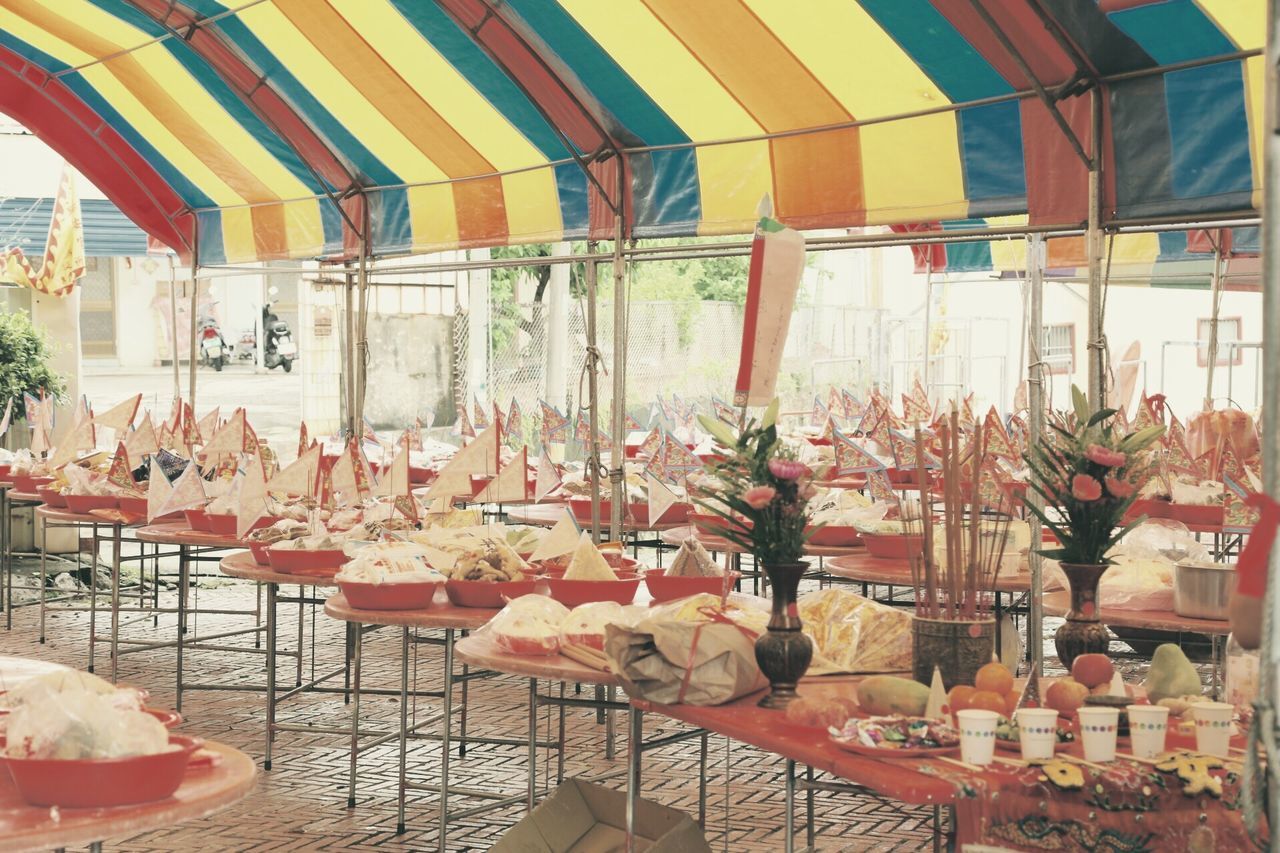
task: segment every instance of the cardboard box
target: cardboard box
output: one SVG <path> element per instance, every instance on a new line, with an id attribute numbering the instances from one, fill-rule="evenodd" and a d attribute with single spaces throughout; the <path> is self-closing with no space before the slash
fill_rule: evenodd
<path id="1" fill-rule="evenodd" d="M 492 848 L 493 853 L 614 853 L 625 849 L 626 831 L 626 792 L 569 778 L 528 815 L 508 831 Z M 711 849 L 696 821 L 678 810 L 640 799 L 636 803 L 636 849 L 656 853 L 710 853 Z"/>

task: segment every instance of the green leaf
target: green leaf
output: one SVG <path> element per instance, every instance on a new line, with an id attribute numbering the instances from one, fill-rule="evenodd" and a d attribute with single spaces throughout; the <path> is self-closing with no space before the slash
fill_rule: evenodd
<path id="1" fill-rule="evenodd" d="M 775 397 L 769 404 L 764 413 L 762 419 L 762 426 L 767 427 L 771 427 L 775 425 L 778 417 L 780 403 L 779 398 Z"/>
<path id="2" fill-rule="evenodd" d="M 1086 423 L 1086 428 L 1091 427 L 1112 416 L 1116 413 L 1116 409 L 1107 408 L 1103 408 L 1093 414 Z"/>
<path id="3" fill-rule="evenodd" d="M 738 437 L 730 426 L 718 418 L 700 413 L 697 417 L 702 427 L 709 433 L 723 446 L 727 448 L 733 448 L 738 442 Z"/>
<path id="4" fill-rule="evenodd" d="M 1037 549 L 1037 553 L 1046 558 L 1056 560 L 1060 562 L 1065 560 L 1069 561 L 1070 553 L 1068 549 L 1064 548 L 1055 548 L 1053 549 Z"/>
<path id="5" fill-rule="evenodd" d="M 1132 453 L 1139 452 L 1147 447 L 1164 434 L 1166 427 L 1162 425 L 1154 425 L 1130 434 L 1120 441 L 1117 447 L 1121 452 Z"/>
<path id="6" fill-rule="evenodd" d="M 1072 400 L 1075 415 L 1079 423 L 1085 423 L 1089 417 L 1089 404 L 1086 395 L 1078 386 L 1072 385 Z"/>

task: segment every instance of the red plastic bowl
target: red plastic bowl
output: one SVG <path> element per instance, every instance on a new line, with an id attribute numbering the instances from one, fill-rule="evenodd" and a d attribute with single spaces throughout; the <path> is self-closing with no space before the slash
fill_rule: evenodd
<path id="1" fill-rule="evenodd" d="M 117 500 L 120 511 L 134 515 L 146 516 L 148 511 L 148 502 L 146 497 L 121 497 Z"/>
<path id="2" fill-rule="evenodd" d="M 350 605 L 354 608 L 366 610 L 421 610 L 430 606 L 440 582 L 433 581 L 373 584 L 372 583 L 339 581 L 339 587 Z"/>
<path id="3" fill-rule="evenodd" d="M 67 508 L 66 496 L 57 490 L 44 487 L 40 487 L 36 489 L 36 493 L 43 501 L 46 506 L 53 508 Z"/>
<path id="4" fill-rule="evenodd" d="M 30 494 L 35 494 L 37 489 L 54 481 L 55 477 L 43 476 L 19 475 L 14 478 L 14 489 L 19 492 Z"/>
<path id="5" fill-rule="evenodd" d="M 559 557 L 543 560 L 533 564 L 534 568 L 545 574 L 555 576 L 564 574 L 571 560 L 571 555 L 567 554 Z M 634 572 L 639 565 L 637 560 L 612 552 L 607 552 L 603 554 L 607 564 L 616 570 L 621 570 L 625 572 Z"/>
<path id="6" fill-rule="evenodd" d="M 1174 518 L 1171 512 L 1174 508 L 1170 501 L 1154 499 L 1137 499 L 1124 514 L 1124 521 L 1129 522 L 1145 515 L 1150 519 L 1165 518 Z"/>
<path id="7" fill-rule="evenodd" d="M 196 531 L 211 532 L 210 524 L 208 520 L 208 516 L 204 510 L 199 510 L 189 509 L 182 512 L 191 530 Z"/>
<path id="8" fill-rule="evenodd" d="M 289 574 L 300 574 L 332 577 L 349 559 L 341 549 L 313 550 L 269 548 L 268 555 L 271 568 L 279 572 Z"/>
<path id="9" fill-rule="evenodd" d="M 849 526 L 827 525 L 815 531 L 808 541 L 812 545 L 822 547 L 854 547 L 861 544 L 861 538 L 856 528 Z"/>
<path id="10" fill-rule="evenodd" d="M 249 542 L 248 547 L 256 563 L 260 566 L 266 567 L 271 565 L 269 554 L 270 543 L 256 542 Z"/>
<path id="11" fill-rule="evenodd" d="M 641 579 L 638 575 L 611 581 L 605 580 L 567 580 L 563 578 L 550 577 L 546 580 L 552 597 L 567 607 L 572 608 L 588 603 L 604 601 L 612 601 L 625 605 L 633 602 Z"/>
<path id="12" fill-rule="evenodd" d="M 923 536 L 911 536 L 899 534 L 886 535 L 862 534 L 861 538 L 871 556 L 879 558 L 905 560 L 913 556 L 921 556 L 923 549 Z"/>
<path id="13" fill-rule="evenodd" d="M 0 464 L 0 480 L 7 478 L 11 470 L 12 465 L 6 464 Z"/>
<path id="14" fill-rule="evenodd" d="M 692 506 L 686 503 L 674 503 L 662 517 L 660 523 L 666 525 L 676 525 L 684 523 L 689 519 Z M 649 523 L 648 502 L 633 502 L 628 504 L 625 519 L 637 525 L 645 525 Z M 591 499 L 576 497 L 569 499 L 570 508 L 579 521 L 591 521 Z M 601 500 L 600 505 L 601 518 L 606 520 L 610 517 L 612 509 L 610 500 Z"/>
<path id="15" fill-rule="evenodd" d="M 1222 505 L 1184 505 L 1170 503 L 1167 508 L 1165 517 L 1190 525 L 1222 525 L 1224 521 L 1224 511 Z"/>
<path id="16" fill-rule="evenodd" d="M 142 711 L 154 717 L 158 720 L 168 729 L 175 728 L 183 722 L 183 717 L 179 712 L 171 710 L 166 710 L 147 707 L 142 707 Z"/>
<path id="17" fill-rule="evenodd" d="M 446 593 L 451 603 L 457 607 L 495 609 L 505 606 L 507 601 L 521 596 L 534 593 L 538 580 L 495 582 L 456 580 L 450 579 L 445 584 Z"/>
<path id="18" fill-rule="evenodd" d="M 696 527 L 698 531 L 706 535 L 717 536 L 721 535 L 720 531 L 729 527 L 731 523 L 726 519 L 712 513 L 689 512 L 688 519 Z M 736 519 L 733 523 L 745 530 L 750 530 L 752 523 L 746 519 Z"/>
<path id="19" fill-rule="evenodd" d="M 113 496 L 87 495 L 65 494 L 67 508 L 73 513 L 84 514 L 96 509 L 114 509 L 117 505 L 117 498 Z"/>
<path id="20" fill-rule="evenodd" d="M 234 537 L 237 533 L 237 525 L 238 519 L 236 515 L 226 514 L 206 514 L 210 531 L 216 534 Z M 256 521 L 251 527 L 251 531 L 270 526 L 280 519 L 276 517 L 264 516 Z"/>
<path id="21" fill-rule="evenodd" d="M 180 748 L 151 755 L 114 759 L 61 760 L 7 758 L 7 764 L 16 788 L 27 803 L 34 806 L 72 808 L 104 808 L 152 802 L 169 798 L 182 783 L 191 754 L 203 744 L 199 739 L 170 733 L 169 743 Z"/>
<path id="22" fill-rule="evenodd" d="M 654 602 L 663 602 L 703 593 L 720 595 L 724 589 L 727 578 L 722 576 L 698 577 L 669 577 L 664 575 L 665 569 L 649 569 L 644 574 L 645 583 Z"/>

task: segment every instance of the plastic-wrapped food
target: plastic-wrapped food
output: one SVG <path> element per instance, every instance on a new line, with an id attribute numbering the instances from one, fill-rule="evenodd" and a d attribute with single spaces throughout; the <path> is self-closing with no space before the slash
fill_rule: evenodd
<path id="1" fill-rule="evenodd" d="M 408 543 L 390 541 L 370 544 L 359 548 L 352 559 L 343 566 L 335 578 L 339 581 L 378 584 L 401 583 L 443 582 L 445 577 L 429 567 L 424 560 L 425 550 L 420 546 Z"/>
<path id="2" fill-rule="evenodd" d="M 153 754 L 168 749 L 168 733 L 160 721 L 123 700 L 115 688 L 99 679 L 80 673 L 58 672 L 32 680 L 19 687 L 20 696 L 10 698 L 14 705 L 8 720 L 6 754 L 13 758 L 74 759 L 101 759 Z"/>
<path id="3" fill-rule="evenodd" d="M 870 499 L 856 490 L 846 489 L 829 489 L 811 499 L 806 508 L 811 523 L 841 526 L 852 526 L 858 521 L 882 518 L 887 506 L 874 504 Z"/>
<path id="4" fill-rule="evenodd" d="M 508 526 L 505 532 L 508 545 L 519 554 L 531 554 L 536 547 L 544 532 L 541 528 L 526 526 Z"/>
<path id="5" fill-rule="evenodd" d="M 839 587 L 833 587 L 800 596 L 798 605 L 805 632 L 813 639 L 815 646 L 814 662 L 810 669 L 811 675 L 826 672 L 870 673 L 910 670 L 912 663 L 911 615 L 903 610 L 876 603 Z"/>
<path id="6" fill-rule="evenodd" d="M 457 555 L 449 577 L 458 580 L 503 582 L 522 579 L 526 564 L 506 543 L 505 539 L 494 537 L 483 537 Z"/>
<path id="7" fill-rule="evenodd" d="M 345 537 L 327 532 L 303 536 L 299 538 L 277 542 L 271 545 L 272 550 L 298 550 L 317 551 L 342 550 L 344 545 Z"/>
<path id="8" fill-rule="evenodd" d="M 1152 519 L 1140 525 L 1128 533 L 1109 555 L 1113 564 L 1099 582 L 1099 605 L 1105 608 L 1128 610 L 1172 610 L 1174 602 L 1173 586 L 1176 562 L 1185 561 L 1212 561 L 1212 556 L 1205 546 L 1197 540 L 1185 525 L 1170 519 Z M 1057 562 L 1046 560 L 1045 565 L 1046 588 L 1067 588 L 1066 579 Z"/>
<path id="9" fill-rule="evenodd" d="M 1224 486 L 1222 482 L 1215 480 L 1195 480 L 1183 477 L 1175 477 L 1171 483 L 1171 496 L 1173 504 L 1182 505 L 1193 505 L 1197 506 L 1222 505 L 1224 496 Z"/>
<path id="10" fill-rule="evenodd" d="M 558 602 L 546 596 L 531 594 L 518 597 L 511 601 L 485 625 L 482 631 L 491 635 L 497 645 L 510 653 L 520 655 L 554 655 L 560 650 L 560 625 L 569 614 L 568 609 Z"/>
<path id="11" fill-rule="evenodd" d="M 22 682 L 6 693 L 0 695 L 4 707 L 12 709 L 42 700 L 50 695 L 75 692 L 88 692 L 102 696 L 110 701 L 112 705 L 123 710 L 139 710 L 142 706 L 142 698 L 136 689 L 128 687 L 119 687 L 93 674 L 71 669 L 60 669 L 45 673 Z"/>
<path id="12" fill-rule="evenodd" d="M 289 519 L 282 519 L 269 526 L 252 531 L 248 536 L 248 541 L 268 544 L 302 538 L 307 535 L 310 529 L 308 525 L 302 522 Z"/>
<path id="13" fill-rule="evenodd" d="M 584 645 L 597 650 L 603 650 L 604 646 L 606 626 L 610 624 L 630 625 L 649 612 L 649 608 L 637 605 L 624 605 L 611 601 L 585 603 L 572 609 L 562 622 L 560 628 L 560 635 L 562 643 L 573 645 Z"/>
<path id="14" fill-rule="evenodd" d="M 723 568 L 712 559 L 703 545 L 694 537 L 688 537 L 681 544 L 677 553 L 664 574 L 673 577 L 700 577 L 723 576 Z"/>
<path id="15" fill-rule="evenodd" d="M 617 580 L 616 575 L 603 555 L 592 540 L 589 534 L 584 531 L 581 536 L 564 575 L 565 580 Z"/>

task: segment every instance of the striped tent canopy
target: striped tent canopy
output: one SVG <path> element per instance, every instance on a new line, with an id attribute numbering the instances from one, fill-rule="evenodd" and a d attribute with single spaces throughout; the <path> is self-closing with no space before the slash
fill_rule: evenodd
<path id="1" fill-rule="evenodd" d="M 1109 281 L 1120 285 L 1200 289 L 1210 288 L 1216 249 L 1221 248 L 1221 265 L 1219 272 L 1224 290 L 1260 291 L 1260 233 L 1258 227 L 1237 227 L 1207 230 L 1123 233 L 1103 238 L 1103 265 Z M 912 245 L 916 273 L 947 275 L 994 273 L 1003 278 L 1024 279 L 1027 269 L 1028 246 L 1026 238 L 1016 237 L 1002 240 L 923 244 Z M 1047 279 L 1087 282 L 1087 255 L 1084 237 L 1050 237 L 1045 242 Z M 985 226 L 1015 226 L 1026 223 L 1023 217 L 990 220 L 962 220 L 909 227 L 895 226 L 894 230 L 966 231 Z"/>
<path id="2" fill-rule="evenodd" d="M 1265 0 L 409 0 L 0 0 L 0 107 L 59 150 L 150 234 L 202 263 L 394 253 L 613 236 L 617 212 L 628 238 L 749 233 L 761 194 L 771 193 L 778 219 L 804 229 L 1023 215 L 1030 223 L 1073 224 L 1087 218 L 1086 166 L 1066 132 L 1091 151 L 1092 92 L 1100 90 L 1104 209 L 1109 220 L 1251 211 L 1258 206 Z"/>

